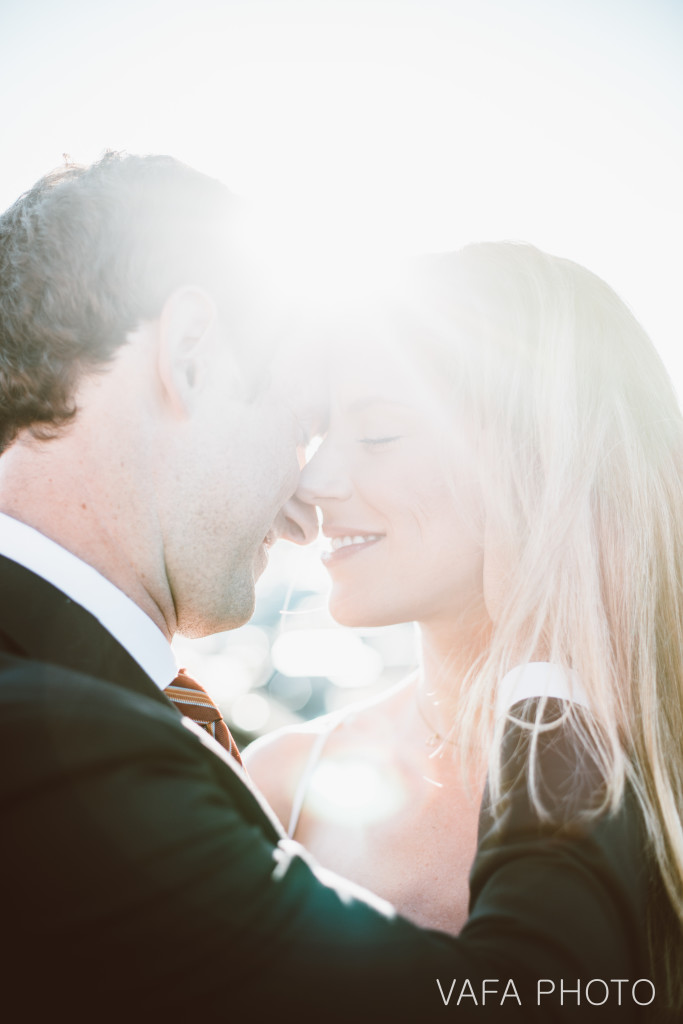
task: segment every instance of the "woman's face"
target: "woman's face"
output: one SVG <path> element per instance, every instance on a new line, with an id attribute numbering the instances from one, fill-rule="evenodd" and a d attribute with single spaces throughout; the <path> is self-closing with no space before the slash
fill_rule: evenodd
<path id="1" fill-rule="evenodd" d="M 330 542 L 324 559 L 332 580 L 330 610 L 336 621 L 349 626 L 376 626 L 408 621 L 453 623 L 480 614 L 482 606 L 483 517 L 473 449 L 454 410 L 416 367 L 387 346 L 349 346 L 332 363 L 329 426 L 322 444 L 302 473 L 298 497 L 321 508 L 323 532 Z"/>

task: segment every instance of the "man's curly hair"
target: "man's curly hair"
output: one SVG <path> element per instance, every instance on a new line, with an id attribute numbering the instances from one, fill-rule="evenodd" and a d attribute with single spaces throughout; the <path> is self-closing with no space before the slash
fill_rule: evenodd
<path id="1" fill-rule="evenodd" d="M 236 202 L 226 187 L 168 156 L 136 156 L 110 152 L 88 167 L 67 164 L 41 179 L 0 217 L 0 452 L 6 449 L 26 427 L 39 439 L 53 436 L 76 415 L 75 393 L 82 375 L 104 369 L 128 335 L 142 320 L 156 318 L 171 291 L 184 284 L 204 285 L 219 299 L 235 289 L 232 232 Z"/>

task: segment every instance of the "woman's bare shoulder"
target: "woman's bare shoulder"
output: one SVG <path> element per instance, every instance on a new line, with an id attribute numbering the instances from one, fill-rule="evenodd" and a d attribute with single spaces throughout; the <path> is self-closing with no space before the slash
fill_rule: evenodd
<path id="1" fill-rule="evenodd" d="M 306 757 L 319 736 L 329 731 L 339 719 L 338 712 L 321 716 L 311 720 L 279 728 L 252 741 L 241 753 L 244 762 L 251 774 L 270 762 L 287 763 L 300 757 Z"/>
<path id="2" fill-rule="evenodd" d="M 287 827 L 297 786 L 316 743 L 333 729 L 339 720 L 339 713 L 322 716 L 304 723 L 283 727 L 257 739 L 242 751 L 242 759 L 252 779 L 263 793 L 285 828 Z"/>
<path id="3" fill-rule="evenodd" d="M 391 710 L 407 684 L 403 683 L 385 692 L 351 704 L 342 709 L 299 724 L 278 729 L 252 742 L 242 753 L 242 758 L 252 779 L 263 793 L 285 827 L 287 826 L 298 785 L 315 748 L 331 738 L 336 749 L 356 741 L 359 733 L 373 732 L 378 728 L 390 726 Z"/>

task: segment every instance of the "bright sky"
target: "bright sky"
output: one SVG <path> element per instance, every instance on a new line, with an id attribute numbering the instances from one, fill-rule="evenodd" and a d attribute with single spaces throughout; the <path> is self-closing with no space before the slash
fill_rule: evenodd
<path id="1" fill-rule="evenodd" d="M 351 0 L 58 0 L 2 0 L 0 7 L 0 81 L 4 98 L 0 179 L 1 209 L 67 153 L 76 161 L 91 161 L 108 148 L 171 153 L 260 201 L 273 231 L 292 251 L 305 238 L 346 236 L 366 253 L 382 243 L 394 251 L 453 248 L 469 240 L 517 238 L 586 264 L 615 286 L 653 335 L 683 394 L 683 187 L 683 4 L 678 0 Z"/>

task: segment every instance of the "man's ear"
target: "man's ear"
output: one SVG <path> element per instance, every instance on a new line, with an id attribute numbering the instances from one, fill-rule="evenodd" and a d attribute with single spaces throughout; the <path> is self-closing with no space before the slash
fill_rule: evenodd
<path id="1" fill-rule="evenodd" d="M 200 395 L 210 373 L 211 350 L 214 343 L 217 314 L 215 302 L 203 288 L 192 286 L 184 286 L 171 293 L 164 304 L 159 320 L 158 370 L 165 397 L 176 415 L 185 416 L 189 413 Z"/>

